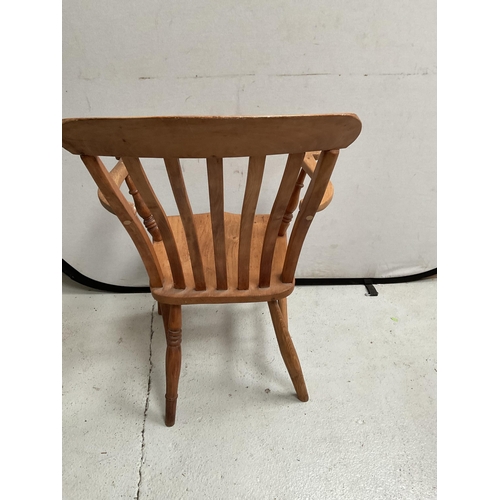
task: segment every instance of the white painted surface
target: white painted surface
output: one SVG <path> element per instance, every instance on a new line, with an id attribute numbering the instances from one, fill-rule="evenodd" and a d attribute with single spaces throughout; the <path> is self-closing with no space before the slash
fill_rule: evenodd
<path id="1" fill-rule="evenodd" d="M 397 285 L 377 285 L 379 297 L 366 297 L 363 286 L 319 287 L 298 287 L 289 298 L 290 330 L 301 361 L 311 400 L 305 404 L 298 401 L 282 360 L 265 303 L 183 307 L 183 354 L 176 426 L 164 427 L 164 364 L 165 340 L 161 318 L 152 308 L 154 302 L 149 295 L 113 295 L 87 291 L 65 280 L 63 288 L 63 392 L 63 497 L 67 500 L 124 498 L 155 499 L 278 499 L 435 500 L 436 494 L 436 279 Z"/>
<path id="2" fill-rule="evenodd" d="M 429 0 L 421 2 L 369 1 L 252 2 L 242 3 L 223 1 L 162 2 L 155 0 L 136 2 L 111 0 L 107 2 L 70 2 L 64 4 L 63 113 L 65 117 L 87 116 L 300 114 L 305 113 L 355 112 L 361 118 L 364 128 L 358 140 L 341 154 L 333 179 L 337 190 L 332 205 L 315 219 L 298 267 L 297 277 L 377 277 L 400 276 L 436 268 L 436 114 L 435 3 Z M 147 278 L 128 236 L 112 216 L 104 212 L 95 198 L 95 188 L 79 159 L 63 152 L 63 257 L 81 272 L 101 281 L 127 285 L 147 285 Z M 190 194 L 204 206 L 207 196 L 204 176 L 199 176 L 192 164 Z M 225 171 L 233 195 L 243 197 L 242 169 L 229 164 Z M 262 204 L 270 203 L 264 192 Z"/>

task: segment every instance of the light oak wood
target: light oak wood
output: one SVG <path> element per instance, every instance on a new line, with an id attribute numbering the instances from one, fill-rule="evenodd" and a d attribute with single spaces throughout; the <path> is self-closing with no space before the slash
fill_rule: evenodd
<path id="1" fill-rule="evenodd" d="M 286 232 L 291 221 L 293 217 L 293 213 L 299 204 L 300 194 L 301 189 L 304 187 L 304 181 L 306 173 L 305 170 L 301 169 L 298 176 L 294 189 L 287 206 L 280 226 L 278 235 L 283 236 Z"/>
<path id="2" fill-rule="evenodd" d="M 165 163 L 168 175 L 174 196 L 183 225 L 186 236 L 192 268 L 192 272 L 195 280 L 195 290 L 206 290 L 206 285 L 200 247 L 196 230 L 193 221 L 193 214 L 184 181 L 180 164 L 179 159 L 165 158 Z"/>
<path id="3" fill-rule="evenodd" d="M 309 398 L 299 359 L 285 322 L 280 308 L 278 302 L 275 300 L 268 302 L 269 308 L 276 336 L 281 354 L 297 394 L 298 399 L 306 403 Z"/>
<path id="4" fill-rule="evenodd" d="M 189 251 L 186 239 L 182 227 L 181 217 L 169 217 L 173 233 L 178 245 L 186 286 L 183 290 L 173 288 L 169 270 L 165 257 L 159 256 L 165 278 L 163 287 L 150 289 L 153 296 L 158 302 L 173 304 L 206 304 L 268 301 L 285 297 L 293 291 L 294 283 L 284 284 L 280 278 L 287 247 L 285 237 L 278 238 L 275 249 L 271 272 L 270 286 L 265 288 L 259 288 L 259 266 L 262 244 L 269 218 L 269 215 L 256 215 L 253 220 L 252 237 L 249 266 L 249 287 L 242 290 L 238 289 L 238 255 L 240 227 L 240 214 L 225 213 L 224 218 L 226 241 L 227 271 L 228 290 L 218 290 L 214 260 L 213 234 L 211 228 L 210 213 L 194 215 L 194 223 L 199 239 L 200 245 L 204 250 L 202 258 L 206 280 L 206 290 L 199 291 L 195 289 L 195 282 L 189 259 Z"/>
<path id="5" fill-rule="evenodd" d="M 280 351 L 299 399 L 307 402 L 308 395 L 299 360 L 288 330 L 288 313 L 287 298 L 294 289 L 295 273 L 303 243 L 314 216 L 331 202 L 334 190 L 330 180 L 340 149 L 349 146 L 360 133 L 361 123 L 355 114 L 268 117 L 167 117 L 72 119 L 63 120 L 63 146 L 72 153 L 79 154 L 99 188 L 99 199 L 105 208 L 116 215 L 133 240 L 149 275 L 151 292 L 158 305 L 158 313 L 162 315 L 167 340 L 166 363 L 166 426 L 175 424 L 181 358 L 182 321 L 181 306 L 189 304 L 212 304 L 242 302 L 267 302 Z M 223 157 L 249 156 L 249 166 L 241 214 L 224 213 Z M 205 158 L 207 163 L 210 213 L 193 214 L 180 163 L 180 158 Z M 140 157 L 163 158 L 180 216 L 167 216 L 156 195 L 141 162 Z M 266 155 L 289 154 L 270 214 L 255 214 L 262 183 Z M 106 170 L 98 155 L 122 158 L 110 172 Z M 136 204 L 129 204 L 119 187 L 125 180 Z M 303 200 L 298 202 L 306 174 L 311 178 Z M 286 233 L 298 205 L 299 209 L 287 244 Z M 153 238 L 153 242 L 136 214 L 142 217 Z"/>
<path id="6" fill-rule="evenodd" d="M 137 218 L 133 210 L 103 164 L 101 160 L 97 157 L 83 155 L 80 157 L 109 204 L 113 212 L 118 218 L 133 241 L 139 253 L 149 275 L 151 287 L 161 286 L 163 282 L 163 276 L 158 258 L 147 233 L 143 225 Z"/>
<path id="7" fill-rule="evenodd" d="M 309 152 L 305 155 L 302 167 L 305 171 L 309 177 L 313 177 L 319 156 L 321 152 L 314 153 Z M 334 187 L 331 181 L 329 181 L 326 189 L 320 204 L 317 210 L 318 213 L 323 210 L 331 203 L 334 193 Z"/>
<path id="8" fill-rule="evenodd" d="M 303 152 L 346 148 L 356 139 L 361 130 L 361 122 L 355 114 L 331 114 L 326 115 L 270 116 L 214 117 L 152 117 L 130 118 L 72 118 L 63 120 L 63 147 L 72 153 L 99 156 L 128 156 L 158 158 L 173 158 L 242 157 L 297 153 Z"/>
<path id="9" fill-rule="evenodd" d="M 176 411 L 178 395 L 178 388 L 181 366 L 182 319 L 181 314 L 181 305 L 173 305 L 168 307 L 168 314 L 164 305 L 162 305 L 163 318 L 166 335 L 167 346 L 165 363 L 166 373 L 166 397 L 165 423 L 169 428 L 175 424 Z"/>
<path id="10" fill-rule="evenodd" d="M 281 183 L 269 217 L 269 221 L 267 226 L 262 248 L 262 253 L 260 269 L 259 287 L 266 288 L 270 286 L 271 270 L 273 260 L 274 250 L 285 211 L 291 197 L 302 162 L 305 153 L 298 153 L 289 155 L 285 168 Z"/>
<path id="11" fill-rule="evenodd" d="M 165 251 L 168 258 L 169 268 L 172 278 L 173 287 L 180 289 L 185 288 L 185 282 L 179 254 L 174 236 L 166 215 L 148 179 L 139 159 L 134 157 L 124 157 L 123 160 L 131 177 L 139 188 L 145 202 L 153 214 L 157 222 L 160 233 L 162 237 L 162 245 L 154 245 L 158 257 L 165 256 Z M 164 246 L 164 251 L 158 249 Z"/>
<path id="12" fill-rule="evenodd" d="M 110 177 L 115 183 L 119 187 L 121 186 L 128 174 L 126 167 L 121 160 L 108 172 Z M 98 198 L 102 206 L 109 212 L 115 215 L 113 211 L 108 202 L 102 193 L 100 189 L 98 189 Z M 135 206 L 133 202 L 129 202 L 129 203 L 135 211 Z"/>
<path id="13" fill-rule="evenodd" d="M 246 185 L 241 214 L 238 256 L 238 290 L 246 290 L 249 288 L 249 275 L 250 267 L 251 245 L 255 213 L 262 182 L 266 157 L 260 156 L 258 157 L 250 157 L 249 162 Z"/>
<path id="14" fill-rule="evenodd" d="M 288 330 L 288 313 L 287 300 L 287 296 L 283 298 L 278 300 L 278 304 L 279 304 L 282 315 L 286 327 Z"/>
<path id="15" fill-rule="evenodd" d="M 337 160 L 339 151 L 323 151 L 318 160 L 318 164 L 315 170 L 300 209 L 290 237 L 290 241 L 283 267 L 283 271 L 281 279 L 285 283 L 291 283 L 294 279 L 295 272 L 303 242 L 323 197 L 329 180 Z"/>
<path id="16" fill-rule="evenodd" d="M 154 241 L 162 241 L 161 235 L 155 220 L 148 207 L 144 202 L 138 190 L 132 180 L 129 174 L 125 179 L 126 184 L 129 188 L 129 194 L 132 195 L 137 213 L 143 218 L 144 225 L 150 234 L 151 234 Z"/>
<path id="17" fill-rule="evenodd" d="M 207 169 L 209 192 L 211 222 L 213 241 L 214 255 L 216 274 L 217 290 L 227 290 L 228 286 L 227 277 L 226 247 L 225 243 L 224 204 L 223 169 L 222 158 L 207 158 Z"/>

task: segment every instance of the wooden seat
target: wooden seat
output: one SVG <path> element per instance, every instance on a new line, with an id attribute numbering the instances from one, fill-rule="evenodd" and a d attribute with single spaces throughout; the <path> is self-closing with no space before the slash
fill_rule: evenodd
<path id="1" fill-rule="evenodd" d="M 237 214 L 225 213 L 224 218 L 226 232 L 225 237 L 227 264 L 227 277 L 228 287 L 224 290 L 217 290 L 213 237 L 210 220 L 210 213 L 194 215 L 194 221 L 200 244 L 200 248 L 207 249 L 202 254 L 202 259 L 206 282 L 206 290 L 196 291 L 186 238 L 180 217 L 168 217 L 174 237 L 177 242 L 186 284 L 186 289 L 178 289 L 174 287 L 168 259 L 160 242 L 154 243 L 164 274 L 164 285 L 160 288 L 152 288 L 152 295 L 159 303 L 174 304 L 189 304 L 206 303 L 209 295 L 211 303 L 222 303 L 253 302 L 275 300 L 286 297 L 293 291 L 294 283 L 283 283 L 280 279 L 287 248 L 285 235 L 277 239 L 272 266 L 270 286 L 266 288 L 259 288 L 259 266 L 263 241 L 269 215 L 258 215 L 254 217 L 250 255 L 250 264 L 249 289 L 238 290 L 238 257 L 240 222 L 241 216 Z"/>
<path id="2" fill-rule="evenodd" d="M 182 305 L 267 301 L 279 348 L 299 400 L 308 401 L 308 395 L 300 363 L 288 330 L 286 297 L 293 291 L 295 272 L 303 243 L 314 216 L 329 205 L 333 195 L 333 187 L 330 180 L 340 149 L 348 147 L 361 132 L 361 123 L 356 115 L 350 114 L 256 117 L 165 117 L 63 119 L 63 147 L 70 152 L 79 155 L 99 188 L 98 194 L 101 204 L 117 217 L 134 242 L 148 274 L 152 296 L 157 300 L 164 323 L 167 342 L 166 363 L 166 426 L 174 426 L 181 361 Z M 181 163 L 182 158 L 206 158 L 209 193 L 210 213 L 193 214 L 183 177 Z M 224 212 L 224 159 L 228 157 L 248 157 L 248 173 L 241 215 Z M 267 155 L 288 154 L 270 214 L 255 214 Z M 179 212 L 178 216 L 167 215 L 157 197 L 140 158 L 163 158 L 167 175 Z M 106 169 L 99 156 L 114 156 L 119 161 L 110 172 Z M 307 175 L 311 178 L 303 200 L 299 203 L 300 193 Z M 288 242 L 286 234 L 296 208 L 299 207 Z M 120 187 L 125 181 L 132 199 L 128 201 Z"/>

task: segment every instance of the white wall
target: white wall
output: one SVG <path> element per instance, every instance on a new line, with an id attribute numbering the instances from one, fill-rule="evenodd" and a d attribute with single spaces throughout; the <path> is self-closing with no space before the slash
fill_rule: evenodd
<path id="1" fill-rule="evenodd" d="M 306 241 L 297 272 L 297 277 L 388 277 L 419 273 L 436 267 L 436 98 L 435 1 L 344 0 L 278 1 L 178 1 L 82 0 L 63 3 L 63 117 L 171 115 L 251 115 L 354 112 L 363 120 L 363 130 L 357 141 L 341 154 L 332 178 L 336 191 L 331 207 L 317 216 Z M 79 271 L 97 280 L 124 285 L 147 285 L 147 278 L 134 248 L 120 224 L 98 204 L 92 180 L 79 159 L 63 151 L 63 257 Z M 190 192 L 202 210 L 206 199 L 206 186 L 196 163 L 186 166 Z M 235 196 L 242 196 L 244 165 L 238 162 L 224 170 Z M 262 207 L 268 201 L 264 193 Z"/>

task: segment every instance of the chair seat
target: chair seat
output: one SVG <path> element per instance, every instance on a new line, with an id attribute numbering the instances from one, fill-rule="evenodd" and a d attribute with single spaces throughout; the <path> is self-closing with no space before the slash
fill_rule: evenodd
<path id="1" fill-rule="evenodd" d="M 250 263 L 249 290 L 238 290 L 238 256 L 240 221 L 240 214 L 224 213 L 228 290 L 217 290 L 213 240 L 210 213 L 194 215 L 194 222 L 198 236 L 201 250 L 206 283 L 206 290 L 199 291 L 194 289 L 194 281 L 186 238 L 180 216 L 172 216 L 168 218 L 177 243 L 183 269 L 186 285 L 185 289 L 174 289 L 168 259 L 162 242 L 155 242 L 154 246 L 164 274 L 164 283 L 162 288 L 151 288 L 152 295 L 159 303 L 172 304 L 228 303 L 270 301 L 283 298 L 291 294 L 294 288 L 294 283 L 283 283 L 280 279 L 287 248 L 286 235 L 277 238 L 273 261 L 270 286 L 266 288 L 258 288 L 261 251 L 269 215 L 256 215 L 254 219 L 250 257 Z"/>

